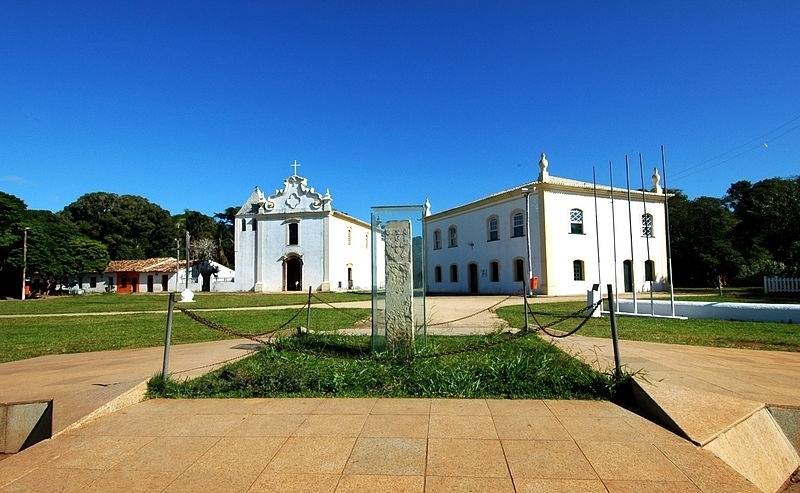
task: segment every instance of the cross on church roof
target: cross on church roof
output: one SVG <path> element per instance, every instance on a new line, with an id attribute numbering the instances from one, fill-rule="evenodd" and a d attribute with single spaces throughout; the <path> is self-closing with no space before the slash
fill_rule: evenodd
<path id="1" fill-rule="evenodd" d="M 298 176 L 297 173 L 297 167 L 300 166 L 300 165 L 295 158 L 292 164 L 290 164 L 294 169 L 293 174 L 294 176 Z"/>

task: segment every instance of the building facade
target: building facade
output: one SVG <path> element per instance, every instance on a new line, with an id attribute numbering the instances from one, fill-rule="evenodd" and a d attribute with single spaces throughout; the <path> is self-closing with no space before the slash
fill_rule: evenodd
<path id="1" fill-rule="evenodd" d="M 538 179 L 455 208 L 426 216 L 428 291 L 432 293 L 511 294 L 527 291 L 547 295 L 583 295 L 597 283 L 604 291 L 607 284 L 612 284 L 618 292 L 664 290 L 668 279 L 665 196 L 661 189 L 658 174 L 654 170 L 652 190 L 646 192 L 608 187 L 549 175 L 547 157 L 542 153 Z"/>
<path id="2" fill-rule="evenodd" d="M 310 288 L 314 291 L 367 290 L 371 288 L 371 250 L 372 244 L 369 224 L 332 209 L 330 193 L 320 194 L 308 185 L 307 179 L 297 175 L 295 167 L 295 173 L 284 180 L 284 188 L 267 197 L 257 186 L 237 214 L 235 220 L 235 251 L 236 267 L 235 286 L 237 291 L 273 292 L 278 291 L 304 291 Z"/>

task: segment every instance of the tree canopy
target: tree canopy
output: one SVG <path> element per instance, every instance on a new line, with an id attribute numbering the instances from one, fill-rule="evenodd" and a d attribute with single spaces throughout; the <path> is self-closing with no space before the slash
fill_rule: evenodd
<path id="1" fill-rule="evenodd" d="M 65 207 L 61 214 L 66 219 L 76 225 L 85 235 L 106 245 L 112 260 L 140 259 L 170 255 L 174 242 L 174 230 L 172 220 L 169 212 L 141 197 L 133 195 L 120 195 L 103 192 L 95 192 L 84 195 Z"/>

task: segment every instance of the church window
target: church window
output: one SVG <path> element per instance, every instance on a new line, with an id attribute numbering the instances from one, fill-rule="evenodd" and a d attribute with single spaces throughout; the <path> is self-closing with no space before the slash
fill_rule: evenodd
<path id="1" fill-rule="evenodd" d="M 497 216 L 490 216 L 487 223 L 488 237 L 488 241 L 495 241 L 499 239 L 498 218 Z"/>
<path id="2" fill-rule="evenodd" d="M 642 215 L 642 236 L 647 237 L 654 238 L 653 217 L 651 214 L 647 213 Z"/>
<path id="3" fill-rule="evenodd" d="M 512 237 L 520 237 L 525 235 L 524 226 L 524 218 L 523 213 L 519 212 L 515 212 L 512 217 Z"/>
<path id="4" fill-rule="evenodd" d="M 255 218 L 253 218 L 251 224 L 251 229 L 254 231 L 258 230 L 257 229 L 257 219 Z"/>
<path id="5" fill-rule="evenodd" d="M 573 260 L 573 279 L 576 281 L 580 281 L 584 280 L 584 262 L 581 260 Z"/>
<path id="6" fill-rule="evenodd" d="M 497 261 L 493 261 L 491 262 L 490 263 L 490 281 L 493 282 L 499 282 L 499 264 Z"/>
<path id="7" fill-rule="evenodd" d="M 457 230 L 455 226 L 450 226 L 448 229 L 448 247 L 457 247 Z"/>
<path id="8" fill-rule="evenodd" d="M 525 280 L 524 267 L 524 260 L 519 258 L 514 260 L 514 282 L 521 282 Z"/>
<path id="9" fill-rule="evenodd" d="M 570 210 L 570 218 L 571 234 L 584 234 L 583 215 L 583 210 L 575 208 Z"/>
<path id="10" fill-rule="evenodd" d="M 450 282 L 458 282 L 458 269 L 456 264 L 452 264 L 450 267 Z"/>
<path id="11" fill-rule="evenodd" d="M 433 240 L 434 245 L 433 246 L 434 249 L 437 250 L 442 248 L 442 237 L 441 230 L 437 229 L 436 229 L 433 234 L 434 235 Z"/>
<path id="12" fill-rule="evenodd" d="M 645 274 L 645 281 L 655 281 L 655 265 L 653 260 L 648 260 L 644 262 Z"/>
<path id="13" fill-rule="evenodd" d="M 288 224 L 288 245 L 299 245 L 299 223 L 295 222 Z"/>
<path id="14" fill-rule="evenodd" d="M 442 282 L 442 270 L 441 266 L 437 265 L 434 270 L 434 280 L 437 284 Z"/>
<path id="15" fill-rule="evenodd" d="M 241 231 L 246 231 L 247 229 L 247 220 L 244 218 L 242 218 L 241 223 Z"/>

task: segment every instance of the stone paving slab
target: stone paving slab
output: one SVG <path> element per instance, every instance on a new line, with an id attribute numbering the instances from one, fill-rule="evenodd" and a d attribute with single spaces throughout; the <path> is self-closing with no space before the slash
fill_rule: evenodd
<path id="1" fill-rule="evenodd" d="M 405 491 L 414 492 L 463 491 L 640 491 L 751 492 L 757 490 L 718 458 L 637 415 L 608 402 L 527 400 L 367 399 L 259 399 L 149 400 L 97 419 L 0 461 L 0 491 L 106 491 L 110 489 L 141 491 Z"/>

